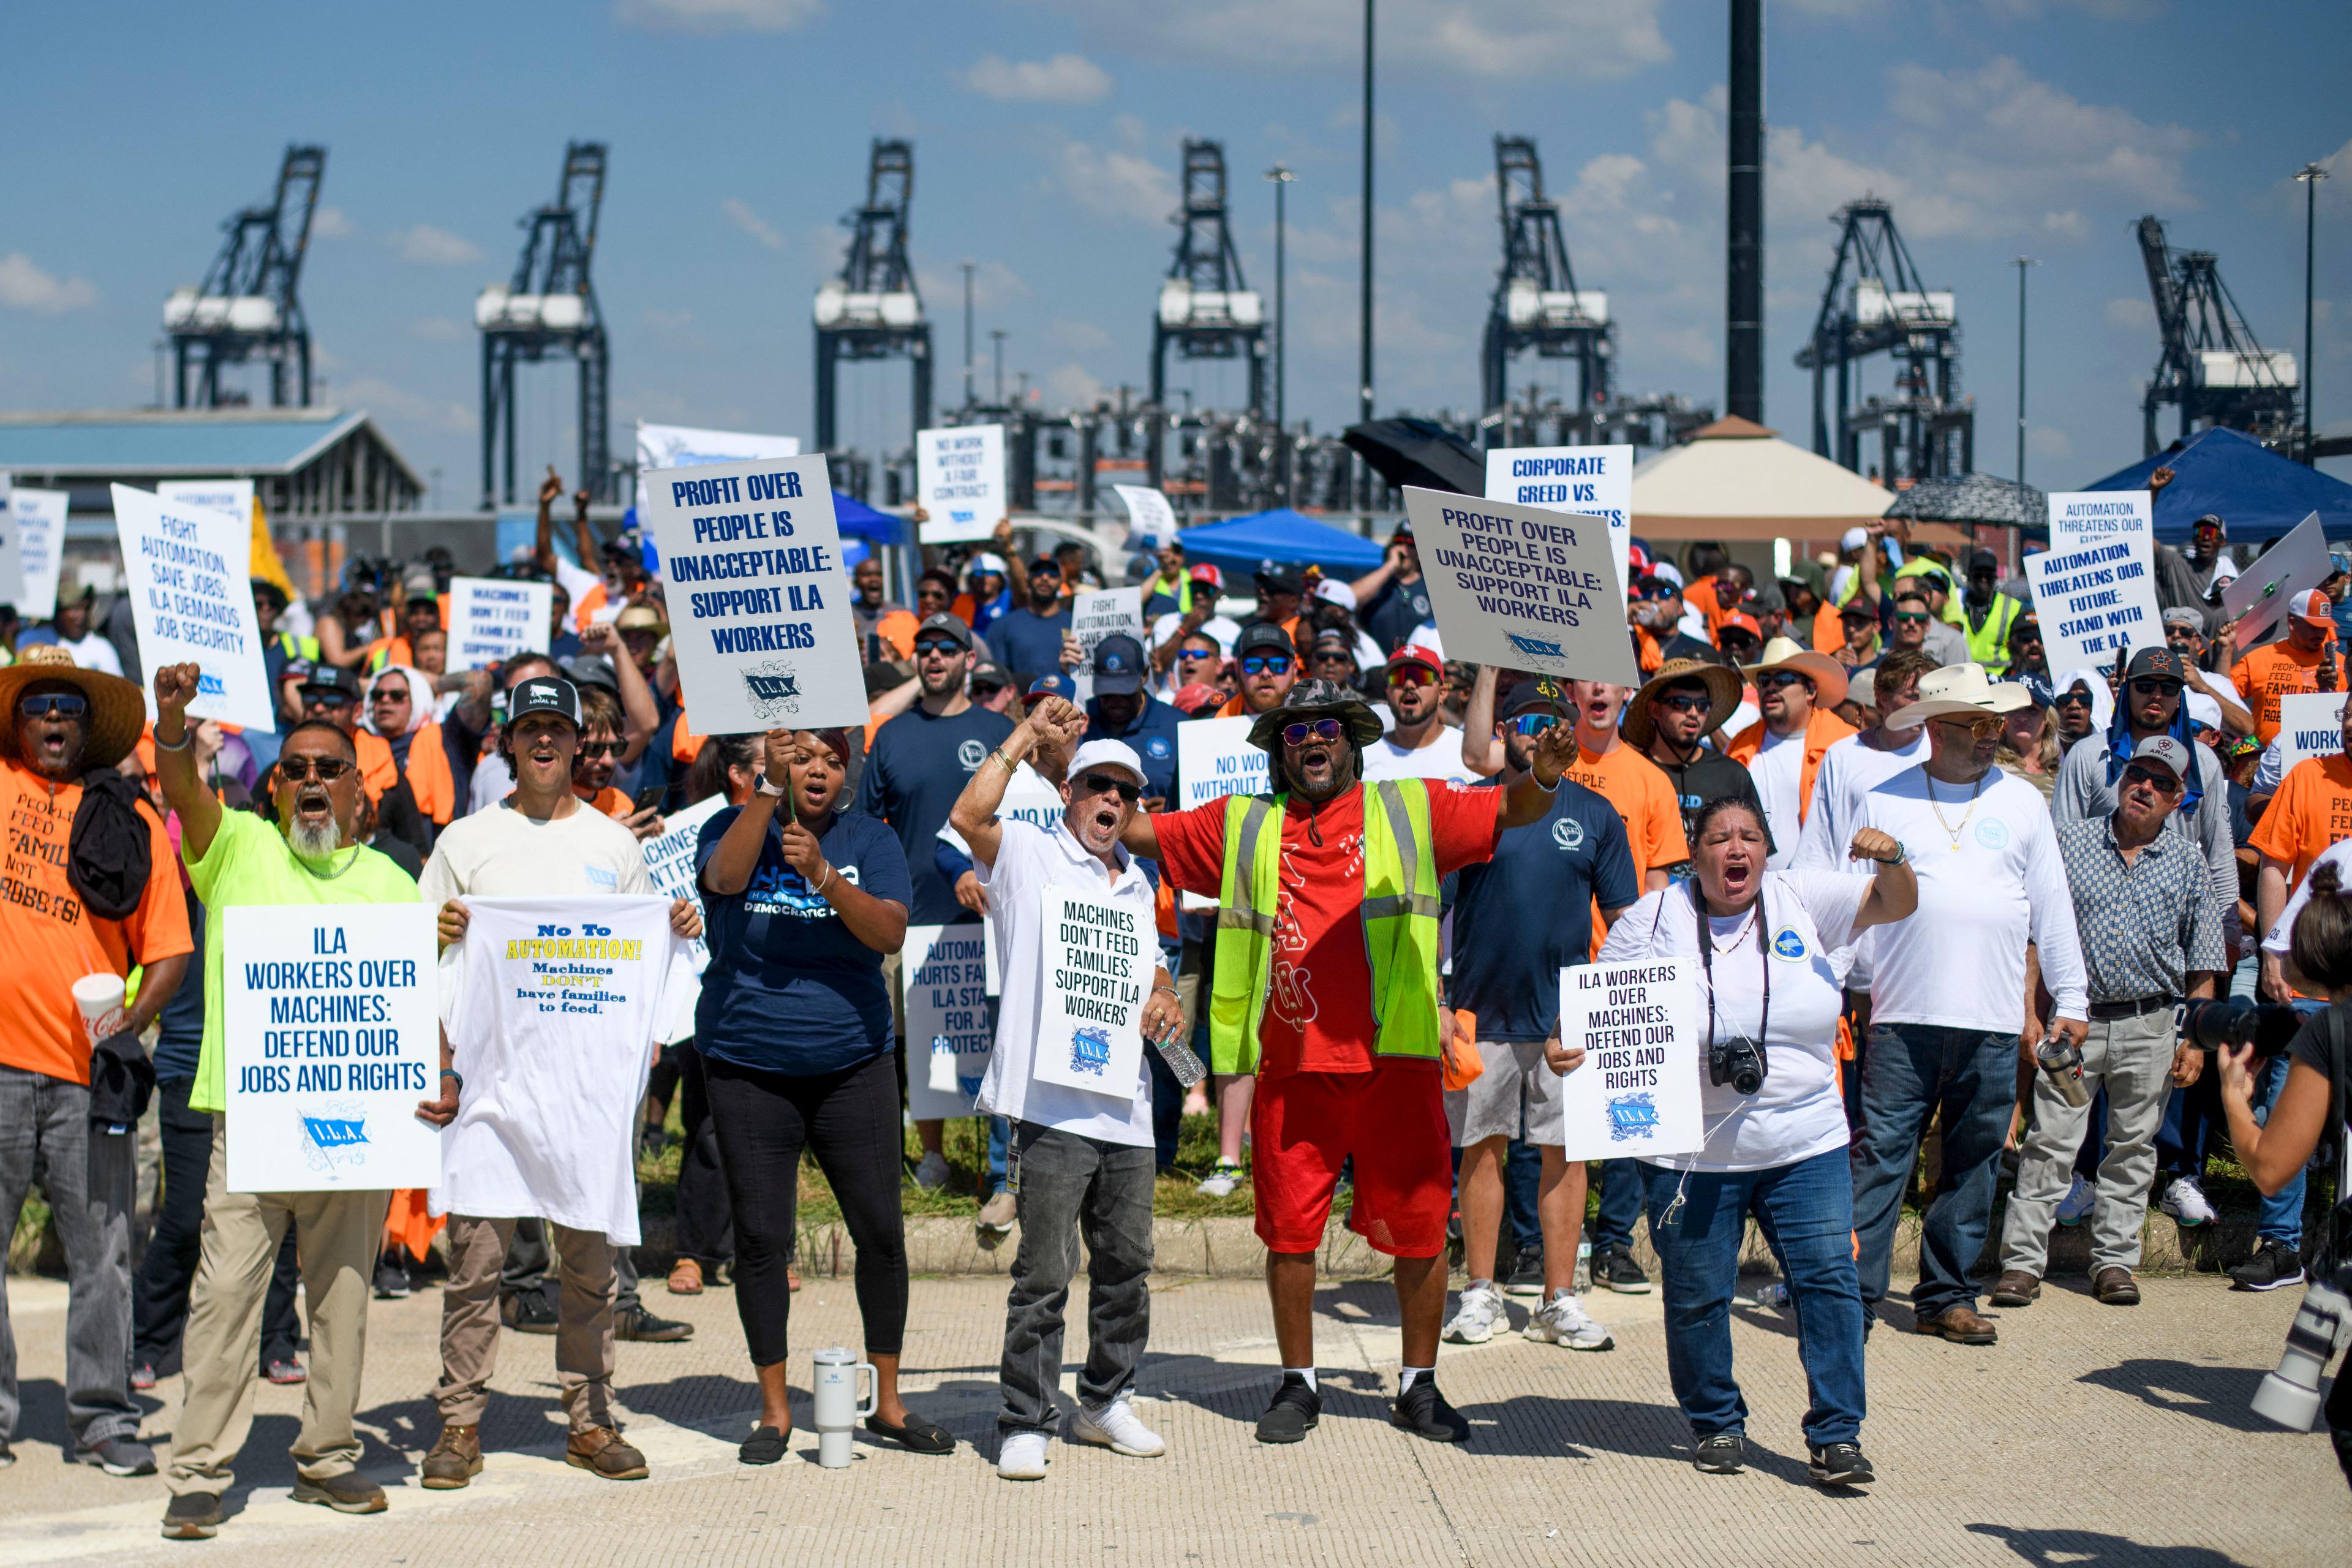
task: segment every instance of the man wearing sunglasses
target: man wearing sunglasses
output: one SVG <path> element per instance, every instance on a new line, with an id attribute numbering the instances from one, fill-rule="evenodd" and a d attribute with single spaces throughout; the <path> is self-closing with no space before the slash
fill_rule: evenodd
<path id="1" fill-rule="evenodd" d="M 1729 795 L 1753 802 L 1759 822 L 1765 815 L 1748 769 L 1706 742 L 1740 707 L 1743 685 L 1737 671 L 1712 661 L 1680 659 L 1664 663 L 1637 692 L 1626 709 L 1620 730 L 1625 741 L 1664 773 L 1675 795 L 1686 841 L 1691 834 L 1698 808 L 1712 799 Z M 1688 875 L 1688 861 L 1669 868 L 1670 876 Z"/>
<path id="2" fill-rule="evenodd" d="M 1925 592 L 1915 585 L 1906 584 L 1895 593 L 1889 629 L 1889 648 L 1925 652 L 1939 668 L 1945 661 L 1937 651 L 1929 647 L 1930 630 L 1937 622 Z"/>
<path id="3" fill-rule="evenodd" d="M 2228 664 L 2230 647 L 2227 627 L 2220 643 L 2209 642 L 2203 632 L 2204 616 L 2198 609 L 2179 606 L 2161 613 L 2167 645 L 2180 654 L 2187 669 L 2189 690 L 2210 696 L 2220 707 L 2223 727 L 2230 734 L 2251 735 L 2254 732 L 2254 721 L 2242 696 L 2227 677 L 2207 668 L 2209 650 L 2216 653 L 2214 663 Z"/>
<path id="4" fill-rule="evenodd" d="M 1301 677 L 1301 661 L 1289 634 L 1277 625 L 1261 621 L 1244 626 L 1235 640 L 1234 655 L 1241 687 L 1233 699 L 1217 710 L 1217 717 L 1258 716 L 1274 710 L 1285 701 Z"/>
<path id="5" fill-rule="evenodd" d="M 1939 667 L 1967 662 L 1970 657 L 1964 625 L 1959 621 L 1960 612 L 1952 601 L 1952 579 L 1948 567 L 1927 556 L 1916 556 L 1895 573 L 1897 594 L 1915 590 L 1924 595 L 1930 617 L 1924 646 L 1939 662 Z"/>
<path id="6" fill-rule="evenodd" d="M 1028 603 L 1007 612 L 990 624 L 985 638 L 987 649 L 995 661 L 1024 677 L 1075 668 L 1080 656 L 1072 634 L 1072 612 L 1062 593 L 1063 578 L 1054 557 L 1042 554 L 1028 563 Z"/>
<path id="7" fill-rule="evenodd" d="M 1846 695 L 1847 673 L 1836 660 L 1803 648 L 1791 639 L 1780 638 L 1767 646 L 1760 662 L 1744 671 L 1756 683 L 1761 717 L 1728 742 L 1727 754 L 1748 768 L 1765 812 L 1767 832 L 1775 849 L 1767 863 L 1769 869 L 1785 869 L 1813 805 L 1815 784 L 1824 754 L 1832 745 L 1855 734 L 1854 729 L 1832 711 Z"/>
<path id="8" fill-rule="evenodd" d="M 1464 763 L 1461 731 L 1443 721 L 1444 661 L 1434 650 L 1409 643 L 1391 656 L 1386 667 L 1387 700 L 1395 721 L 1391 731 L 1366 748 L 1363 771 L 1365 782 L 1410 777 L 1471 783 L 1478 777 Z"/>
<path id="9" fill-rule="evenodd" d="M 1437 1392 L 1433 1374 L 1446 1293 L 1444 1257 L 1453 1176 L 1440 1075 L 1439 879 L 1492 856 L 1499 833 L 1538 820 L 1550 806 L 1574 743 L 1560 726 L 1538 738 L 1528 773 L 1495 792 L 1411 780 L 1361 783 L 1361 751 L 1381 733 L 1369 704 L 1331 682 L 1308 680 L 1254 723 L 1250 741 L 1269 753 L 1276 792 L 1128 822 L 1122 840 L 1131 853 L 1158 860 L 1176 888 L 1219 898 L 1209 1017 L 1213 1066 L 1259 1079 L 1251 1110 L 1256 1231 L 1270 1251 L 1267 1271 L 1284 1377 L 1256 1431 L 1261 1442 L 1298 1442 L 1320 1417 L 1312 1340 L 1316 1264 L 1342 1163 L 1353 1159 L 1354 1201 L 1348 1224 L 1376 1250 L 1392 1257 L 1403 1331 L 1403 1369 L 1393 1424 L 1433 1441 L 1462 1441 L 1468 1426 Z"/>
<path id="10" fill-rule="evenodd" d="M 230 906 L 414 903 L 416 884 L 391 860 L 358 841 L 362 793 L 355 748 L 342 725 L 308 718 L 289 731 L 274 775 L 274 823 L 251 813 L 225 811 L 198 774 L 186 713 L 201 672 L 191 663 L 163 667 L 153 674 L 157 767 L 166 798 L 182 823 L 181 850 L 192 885 L 207 908 L 205 958 L 205 1022 L 190 1108 L 218 1114 L 202 1251 L 184 1341 L 185 1390 L 167 1480 L 173 1497 L 163 1523 L 166 1538 L 204 1539 L 217 1533 L 237 1454 L 250 1429 L 256 1331 L 274 1258 L 290 1226 L 306 1286 L 311 1357 L 296 1456 L 294 1500 L 351 1514 L 383 1511 L 383 1489 L 356 1468 L 363 1447 L 355 1426 L 371 1278 L 381 1243 L 389 1194 L 382 1190 L 248 1194 L 226 1190 L 224 909 Z M 258 1125 L 240 1136 L 287 1136 Z"/>

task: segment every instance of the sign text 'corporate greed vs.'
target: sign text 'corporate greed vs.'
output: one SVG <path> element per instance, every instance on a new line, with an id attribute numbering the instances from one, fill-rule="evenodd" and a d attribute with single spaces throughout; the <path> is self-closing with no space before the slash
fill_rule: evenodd
<path id="1" fill-rule="evenodd" d="M 647 479 L 649 517 L 668 584 L 667 601 L 682 685 L 698 731 L 718 734 L 863 724 L 866 715 L 864 689 L 825 459 L 813 457 L 656 470 Z"/>
<path id="2" fill-rule="evenodd" d="M 1449 658 L 1545 674 L 1638 685 L 1641 678 L 1625 626 L 1622 591 L 1606 521 L 1532 506 L 1408 487 L 1403 494 L 1439 628 Z"/>

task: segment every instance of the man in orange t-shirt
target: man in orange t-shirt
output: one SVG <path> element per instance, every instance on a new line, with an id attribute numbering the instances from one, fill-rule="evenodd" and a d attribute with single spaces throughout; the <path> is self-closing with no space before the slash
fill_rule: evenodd
<path id="1" fill-rule="evenodd" d="M 2266 932 L 2275 925 L 2295 887 L 2299 887 L 2318 857 L 2339 840 L 2352 836 L 2352 754 L 2342 752 L 2308 758 L 2289 769 L 2247 843 L 2262 856 L 2257 879 L 2257 931 Z M 2264 952 L 2262 963 L 2274 997 L 2289 996 L 2276 955 Z M 2347 747 L 2352 747 L 2352 700 L 2347 700 L 2339 718 Z"/>
<path id="2" fill-rule="evenodd" d="M 2230 670 L 2230 678 L 2254 718 L 2258 740 L 2267 746 L 2280 729 L 2280 697 L 2284 694 L 2341 688 L 2343 681 L 2340 668 L 2328 687 L 2321 686 L 2321 667 L 2336 665 L 2340 656 L 2330 645 L 2335 637 L 2332 605 L 2326 594 L 2315 588 L 2293 595 L 2286 619 L 2286 637 L 2249 651 Z"/>
<path id="3" fill-rule="evenodd" d="M 0 879 L 0 947 L 11 961 L 0 990 L 0 1226 L 12 1235 L 28 1188 L 38 1173 L 60 1237 L 68 1275 L 65 1390 L 71 1457 L 121 1477 L 155 1473 L 153 1453 L 136 1439 L 142 1415 L 129 1388 L 132 1311 L 130 1226 L 134 1189 L 138 1118 L 153 1087 L 152 1068 L 138 1037 L 178 989 L 194 948 L 173 849 L 160 818 L 129 786 L 85 803 L 84 773 L 115 767 L 138 743 L 146 714 L 140 689 L 120 678 L 75 668 L 64 648 L 35 647 L 0 675 L 0 807 L 7 825 L 5 879 Z M 122 976 L 144 963 L 139 997 L 94 1047 L 71 990 L 86 975 Z M 13 1341 L 0 1297 L 0 1452 L 12 1438 L 20 1406 Z M 86 877 L 71 851 L 77 816 L 99 862 Z M 142 836 L 146 862 L 142 881 L 124 879 Z"/>

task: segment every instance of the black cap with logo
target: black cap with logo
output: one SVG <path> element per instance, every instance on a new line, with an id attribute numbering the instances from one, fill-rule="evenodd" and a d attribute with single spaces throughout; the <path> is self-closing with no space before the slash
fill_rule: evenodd
<path id="1" fill-rule="evenodd" d="M 523 718 L 541 713 L 553 714 L 569 721 L 577 731 L 582 726 L 582 714 L 577 689 L 570 680 L 551 676 L 533 676 L 520 682 L 508 691 L 505 726 L 509 729 Z"/>
<path id="2" fill-rule="evenodd" d="M 1142 690 L 1144 654 L 1140 642 L 1126 634 L 1115 634 L 1102 639 L 1095 647 L 1093 662 L 1093 688 L 1096 695 L 1130 695 Z"/>

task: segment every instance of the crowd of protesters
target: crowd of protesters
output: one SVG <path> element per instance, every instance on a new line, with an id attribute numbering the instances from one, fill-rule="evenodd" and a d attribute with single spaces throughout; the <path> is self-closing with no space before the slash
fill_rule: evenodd
<path id="1" fill-rule="evenodd" d="M 13 823 L 5 940 L 32 956 L 0 990 L 0 1215 L 44 1187 L 70 1278 L 67 1415 L 72 1456 L 121 1476 L 153 1473 L 133 1393 L 185 1370 L 166 1534 L 212 1534 L 259 1378 L 307 1384 L 296 1498 L 353 1513 L 382 1509 L 352 1429 L 367 1300 L 408 1295 L 442 1226 L 416 1194 L 231 1194 L 224 1188 L 219 921 L 224 903 L 436 901 L 445 945 L 463 940 L 466 895 L 534 890 L 533 845 L 577 839 L 602 890 L 644 890 L 644 848 L 683 807 L 720 796 L 694 856 L 711 955 L 690 1037 L 663 1046 L 632 1125 L 657 1147 L 675 1096 L 682 1129 L 671 1295 L 732 1284 L 762 1406 L 743 1462 L 775 1463 L 793 1429 L 785 1376 L 801 1163 L 814 1155 L 852 1234 L 877 1435 L 920 1455 L 956 1447 L 898 1394 L 908 1290 L 902 1190 L 953 1181 L 943 1122 L 906 1120 L 907 1048 L 896 973 L 908 927 L 993 923 L 997 946 L 1035 954 L 1034 889 L 1081 889 L 1132 910 L 1157 935 L 1143 1065 L 1129 1100 L 1028 1082 L 1038 998 L 1007 967 L 972 1173 L 983 1236 L 1023 1232 L 1006 1324 L 1001 1474 L 1044 1477 L 1066 1299 L 1082 1235 L 1092 1263 L 1091 1349 L 1071 1436 L 1132 1456 L 1165 1452 L 1129 1400 L 1147 1328 L 1152 1186 L 1180 1174 L 1212 1199 L 1250 1190 L 1283 1363 L 1259 1440 L 1302 1441 L 1321 1414 L 1310 1320 L 1316 1252 L 1332 1210 L 1394 1264 L 1405 1352 L 1392 1420 L 1433 1441 L 1469 1431 L 1436 1388 L 1436 1347 L 1505 1331 L 1584 1352 L 1612 1347 L 1588 1293 L 1663 1290 L 1673 1384 L 1701 1471 L 1739 1470 L 1746 1426 L 1727 1321 L 1749 1217 L 1779 1263 L 1813 1398 L 1803 1428 L 1818 1484 L 1864 1484 L 1863 1343 L 1878 1321 L 1968 1346 L 1996 1343 L 1973 1269 L 1997 1256 L 1991 1305 L 2022 1310 L 2040 1295 L 2053 1226 L 2089 1223 L 2095 1299 L 2131 1306 L 2147 1207 L 2193 1229 L 2217 1222 L 2206 1170 L 2270 1119 L 2291 1079 L 2288 1058 L 2209 1060 L 2179 1039 L 2176 1003 L 2219 996 L 2303 1003 L 2292 934 L 2352 816 L 2352 764 L 2337 754 L 2282 766 L 2281 698 L 2341 689 L 2338 577 L 2292 597 L 2279 638 L 2241 651 L 2217 596 L 2235 568 L 2219 517 L 2157 562 L 2166 642 L 2102 668 L 2053 670 L 2023 588 L 1993 552 L 1864 528 L 1769 580 L 1717 545 L 1633 550 L 1626 621 L 1643 684 L 1555 679 L 1448 660 L 1409 528 L 1366 574 L 1189 560 L 1179 535 L 1108 562 L 1075 542 L 1024 556 L 1009 524 L 975 550 L 934 551 L 903 605 L 871 557 L 848 574 L 869 711 L 862 728 L 698 735 L 670 655 L 662 582 L 632 538 L 602 539 L 580 493 L 560 549 L 551 473 L 533 548 L 499 572 L 552 584 L 549 649 L 481 670 L 449 666 L 446 555 L 361 571 L 318 605 L 254 581 L 278 721 L 268 731 L 186 719 L 194 667 L 141 672 L 137 643 L 76 579 L 0 672 L 0 776 Z M 556 1337 L 575 1466 L 614 1480 L 647 1473 L 610 1406 L 614 1341 L 677 1342 L 693 1331 L 646 1305 L 631 1247 L 535 1218 L 449 1216 L 439 1436 L 423 1484 L 467 1486 L 499 1328 Z M 1562 968 L 1681 955 L 1703 965 L 1706 1037 L 1754 1052 L 1759 1078 L 1705 1086 L 1705 1147 L 1660 1162 L 1565 1160 L 1559 1098 L 1585 1052 L 1559 1030 Z M 1181 809 L 1181 726 L 1238 718 L 1272 768 L 1273 792 Z M 2251 1254 L 2226 1260 L 2239 1287 L 2263 1291 L 2303 1279 L 2305 1177 L 2273 1161 Z M 134 1274 L 138 1119 L 159 1084 L 163 1198 Z M 1139 590 L 1142 632 L 1080 644 L 1070 598 L 1108 584 Z M 122 1026 L 92 1047 L 68 987 L 93 971 L 132 979 Z M 1033 773 L 1063 797 L 1056 825 L 997 821 L 1008 782 Z M 1906 1198 L 1923 1212 L 1917 1277 L 1892 1315 L 1894 1233 Z M 0 1296 L 0 1465 L 17 1430 L 13 1348 Z M 1185 1115 L 1213 1117 L 1214 1157 L 1179 1173 Z M 2035 1065 L 2046 1042 L 2080 1053 L 2080 1100 Z M 448 1064 L 428 1121 L 459 1114 L 463 1063 Z"/>

